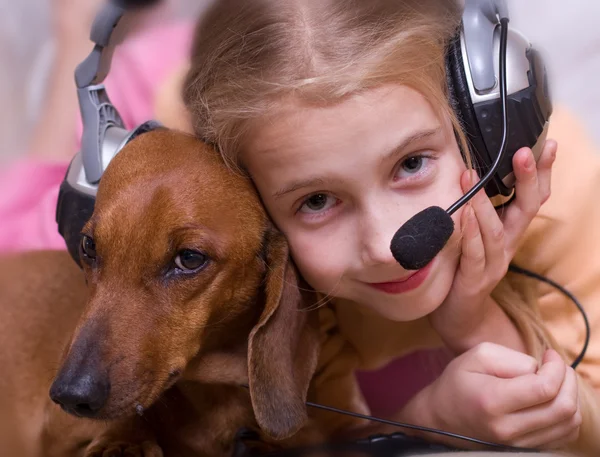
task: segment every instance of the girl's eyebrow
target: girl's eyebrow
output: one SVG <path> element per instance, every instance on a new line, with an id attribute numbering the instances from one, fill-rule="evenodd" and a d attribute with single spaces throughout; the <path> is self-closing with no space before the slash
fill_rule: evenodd
<path id="1" fill-rule="evenodd" d="M 298 181 L 293 182 L 288 186 L 279 190 L 273 194 L 274 199 L 278 199 L 282 197 L 286 194 L 293 192 L 302 188 L 316 186 L 324 184 L 324 180 L 320 178 L 314 178 L 310 179 Z"/>
<path id="2" fill-rule="evenodd" d="M 436 136 L 443 130 L 440 124 L 434 128 L 422 130 L 414 132 L 404 139 L 396 146 L 390 151 L 382 158 L 382 162 L 385 162 L 396 157 L 403 151 L 416 142 Z"/>
<path id="3" fill-rule="evenodd" d="M 439 125 L 434 128 L 416 131 L 405 138 L 396 146 L 382 158 L 382 161 L 386 161 L 396 156 L 401 152 L 413 144 L 424 139 L 430 138 L 437 135 L 442 131 L 442 127 Z M 292 182 L 287 186 L 275 192 L 272 196 L 277 200 L 285 195 L 303 188 L 324 185 L 325 181 L 321 178 L 316 177 Z"/>

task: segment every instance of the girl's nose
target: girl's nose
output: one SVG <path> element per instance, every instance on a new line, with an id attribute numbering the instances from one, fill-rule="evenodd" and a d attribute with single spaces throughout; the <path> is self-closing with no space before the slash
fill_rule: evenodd
<path id="1" fill-rule="evenodd" d="M 360 235 L 361 247 L 361 256 L 364 265 L 370 266 L 386 264 L 397 264 L 390 249 L 390 245 L 392 238 L 399 226 L 395 221 L 397 219 L 392 212 L 381 209 L 380 211 L 370 211 L 364 215 L 361 224 L 361 231 Z"/>

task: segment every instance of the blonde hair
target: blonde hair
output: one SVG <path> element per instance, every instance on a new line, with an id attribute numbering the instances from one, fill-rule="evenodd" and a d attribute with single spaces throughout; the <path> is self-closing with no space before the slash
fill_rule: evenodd
<path id="1" fill-rule="evenodd" d="M 470 167 L 468 140 L 448 100 L 446 65 L 446 50 L 451 40 L 456 36 L 461 18 L 461 8 L 455 0 L 218 0 L 198 26 L 192 50 L 191 67 L 184 84 L 184 101 L 192 116 L 194 131 L 199 137 L 216 146 L 228 164 L 239 165 L 240 150 L 253 122 L 273 114 L 283 99 L 293 97 L 308 103 L 321 104 L 334 103 L 359 92 L 389 83 L 406 85 L 421 93 L 441 116 L 447 116 L 454 128 L 459 143 Z M 508 277 L 499 284 L 493 295 L 524 336 L 530 352 L 539 358 L 551 340 L 533 306 L 533 301 L 518 291 L 514 281 Z"/>
<path id="2" fill-rule="evenodd" d="M 198 25 L 192 51 L 192 63 L 184 87 L 184 100 L 192 115 L 194 131 L 199 137 L 217 146 L 228 162 L 237 164 L 241 145 L 254 120 L 260 119 L 277 111 L 278 104 L 288 96 L 314 104 L 334 103 L 359 92 L 388 83 L 407 85 L 421 93 L 440 114 L 448 116 L 454 127 L 463 150 L 468 150 L 462 129 L 448 102 L 445 63 L 445 53 L 448 43 L 456 34 L 461 18 L 460 9 L 452 0 L 219 0 Z"/>

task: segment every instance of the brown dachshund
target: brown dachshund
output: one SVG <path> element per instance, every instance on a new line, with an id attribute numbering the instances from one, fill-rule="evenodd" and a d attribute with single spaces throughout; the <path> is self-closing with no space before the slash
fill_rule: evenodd
<path id="1" fill-rule="evenodd" d="M 84 228 L 80 252 L 84 274 L 65 252 L 28 253 L 0 260 L 0 449 L 9 450 L 6 456 L 229 456 L 236 432 L 241 428 L 256 429 L 270 446 L 294 446 L 318 439 L 318 433 L 307 424 L 306 400 L 310 381 L 317 363 L 319 334 L 316 313 L 305 310 L 314 303 L 314 295 L 300 285 L 284 237 L 273 228 L 250 181 L 228 169 L 214 150 L 185 134 L 162 129 L 142 135 L 127 145 L 111 162 L 100 184 L 93 216 Z"/>

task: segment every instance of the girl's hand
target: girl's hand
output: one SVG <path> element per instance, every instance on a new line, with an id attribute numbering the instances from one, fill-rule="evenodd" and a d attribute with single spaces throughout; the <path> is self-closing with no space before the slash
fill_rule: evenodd
<path id="1" fill-rule="evenodd" d="M 573 369 L 565 363 L 555 351 L 548 350 L 539 369 L 535 359 L 522 353 L 491 343 L 483 343 L 459 356 L 450 363 L 440 377 L 418 395 L 425 395 L 426 401 L 420 405 L 431 415 L 423 425 L 431 426 L 447 431 L 496 443 L 526 448 L 558 449 L 577 439 L 582 419 L 579 402 L 577 378 Z M 464 447 L 465 441 L 451 443 Z"/>
<path id="2" fill-rule="evenodd" d="M 490 297 L 491 293 L 508 271 L 508 266 L 516 251 L 520 239 L 542 205 L 550 196 L 551 169 L 556 156 L 557 146 L 556 142 L 548 140 L 536 165 L 531 149 L 523 148 L 516 152 L 513 158 L 513 166 L 516 179 L 516 197 L 508 206 L 497 212 L 483 189 L 475 195 L 461 213 L 461 229 L 463 233 L 461 257 L 450 292 L 443 303 L 429 317 L 432 324 L 448 347 L 460 353 L 483 341 L 507 342 L 481 339 L 483 324 L 488 319 L 487 328 L 505 324 L 492 323 L 502 312 Z M 462 175 L 461 184 L 465 193 L 473 186 L 476 172 L 468 170 Z"/>

